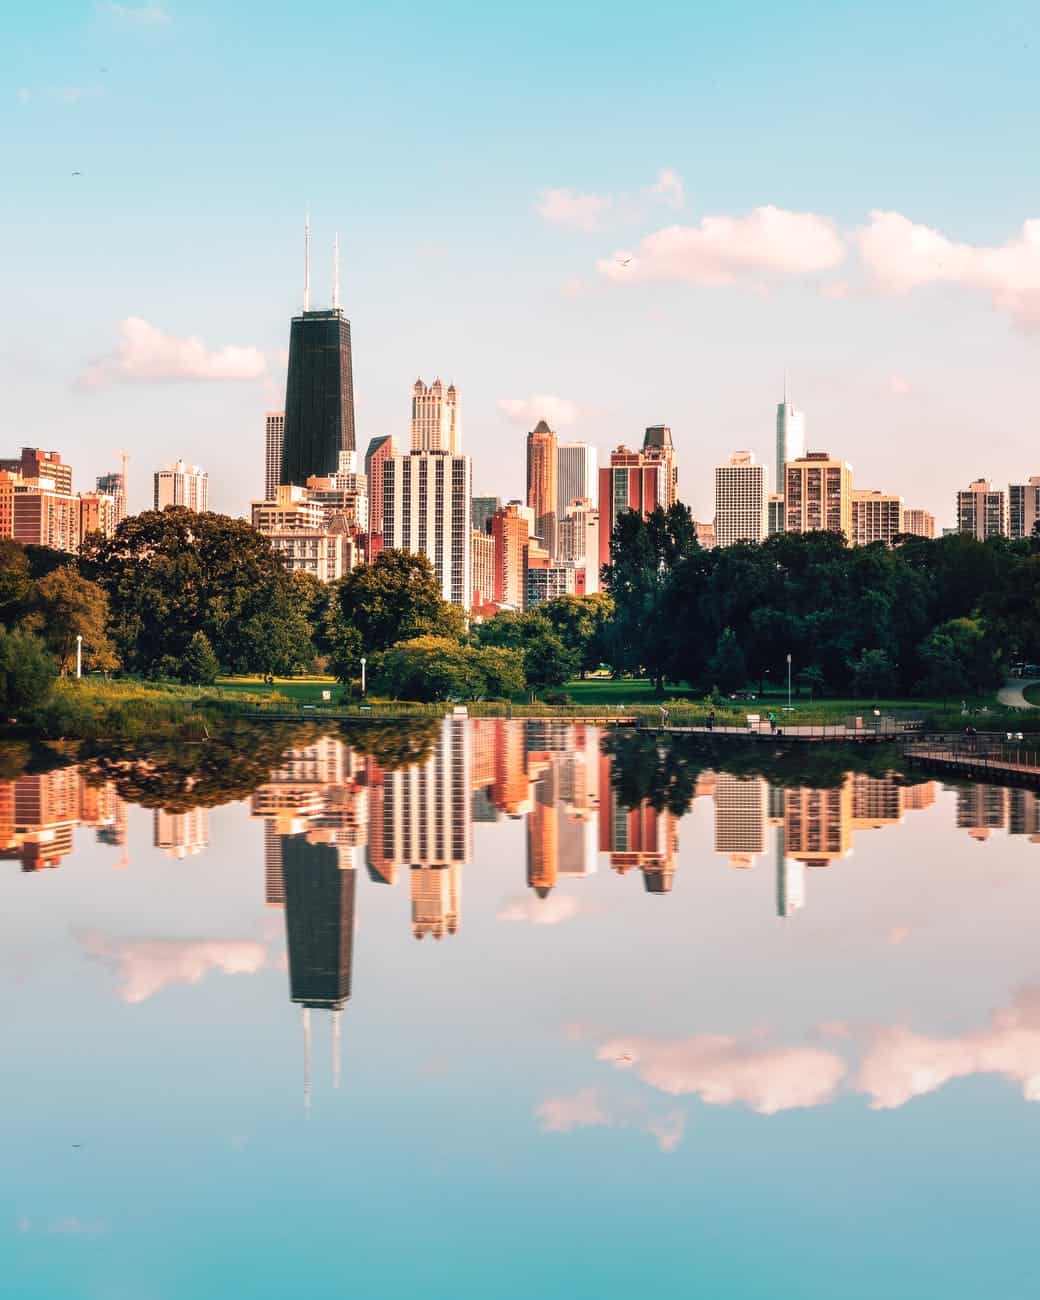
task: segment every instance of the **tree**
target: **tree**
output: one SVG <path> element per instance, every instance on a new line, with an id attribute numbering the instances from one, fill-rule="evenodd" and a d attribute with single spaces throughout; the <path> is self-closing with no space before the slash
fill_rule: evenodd
<path id="1" fill-rule="evenodd" d="M 105 592 L 98 585 L 79 575 L 72 567 L 66 566 L 52 571 L 35 583 L 31 600 L 33 611 L 31 623 L 38 628 L 45 643 L 57 659 L 60 672 L 64 677 L 76 660 L 77 637 L 82 636 L 84 653 L 89 666 L 104 670 L 114 668 L 117 664 L 111 643 L 107 635 L 109 608 Z"/>
<path id="2" fill-rule="evenodd" d="M 522 650 L 493 646 L 473 649 L 472 661 L 483 676 L 483 693 L 486 698 L 509 698 L 523 691 L 526 685 L 525 660 Z"/>
<path id="3" fill-rule="evenodd" d="M 6 626 L 10 626 L 21 616 L 30 588 L 30 567 L 23 546 L 9 538 L 1 538 L 0 543 L 0 620 Z"/>
<path id="4" fill-rule="evenodd" d="M 564 595 L 553 599 L 539 606 L 537 612 L 543 616 L 563 643 L 577 658 L 580 675 L 597 668 L 603 660 L 606 649 L 604 632 L 614 611 L 614 602 L 607 592 L 597 592 L 586 596 Z"/>
<path id="5" fill-rule="evenodd" d="M 340 613 L 346 625 L 356 628 L 366 653 L 372 653 L 421 636 L 455 637 L 461 634 L 464 623 L 462 611 L 444 601 L 434 572 L 427 556 L 391 548 L 379 552 L 373 564 L 359 566 L 340 582 L 337 594 Z"/>
<path id="6" fill-rule="evenodd" d="M 735 635 L 731 629 L 727 627 L 722 632 L 708 666 L 708 672 L 713 682 L 724 692 L 731 692 L 744 685 L 747 679 L 747 670 L 743 653 Z"/>
<path id="7" fill-rule="evenodd" d="M 57 674 L 57 663 L 41 640 L 25 631 L 0 629 L 0 709 L 6 717 L 13 718 L 46 702 L 52 690 Z"/>
<path id="8" fill-rule="evenodd" d="M 920 646 L 920 658 L 925 667 L 924 688 L 944 699 L 957 694 L 979 693 L 999 683 L 1003 678 L 1001 653 L 980 620 L 967 618 L 951 619 L 935 628 Z"/>
<path id="9" fill-rule="evenodd" d="M 345 684 L 352 682 L 360 673 L 360 660 L 363 650 L 361 636 L 357 629 L 344 621 L 338 605 L 330 606 L 325 620 L 322 635 L 323 644 L 327 647 L 328 667 L 337 680 Z"/>
<path id="10" fill-rule="evenodd" d="M 823 672 L 817 665 L 809 665 L 797 674 L 796 680 L 800 687 L 803 686 L 808 689 L 810 702 L 813 700 L 815 693 L 822 691 L 825 684 Z"/>
<path id="11" fill-rule="evenodd" d="M 894 667 L 885 650 L 863 648 L 858 657 L 848 662 L 856 694 L 877 698 L 881 695 L 890 692 L 894 684 L 895 676 Z"/>
<path id="12" fill-rule="evenodd" d="M 532 634 L 524 639 L 524 672 L 528 686 L 535 690 L 562 685 L 576 673 L 578 664 L 578 656 L 566 647 L 560 638 L 546 624 L 542 627 L 534 625 Z"/>
<path id="13" fill-rule="evenodd" d="M 220 667 L 208 638 L 203 631 L 198 631 L 193 636 L 181 661 L 179 674 L 182 681 L 192 684 L 209 685 L 215 681 L 220 671 Z"/>
<path id="14" fill-rule="evenodd" d="M 151 675 L 158 671 L 165 656 L 180 661 L 196 631 L 203 631 L 225 671 L 289 671 L 297 663 L 310 661 L 309 629 L 301 615 L 291 576 L 267 539 L 244 521 L 210 513 L 201 514 L 176 506 L 160 512 L 150 511 L 122 520 L 113 538 L 85 552 L 84 562 L 92 566 L 110 601 L 113 635 L 126 668 Z"/>
<path id="15" fill-rule="evenodd" d="M 373 667 L 373 682 L 378 692 L 394 698 L 427 702 L 440 700 L 473 698 L 483 690 L 484 678 L 474 661 L 474 650 L 447 638 L 432 636 L 421 636 L 401 642 L 379 655 Z"/>

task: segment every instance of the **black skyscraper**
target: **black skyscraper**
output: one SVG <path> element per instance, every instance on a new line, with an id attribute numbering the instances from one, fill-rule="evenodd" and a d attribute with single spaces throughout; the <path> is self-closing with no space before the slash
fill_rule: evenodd
<path id="1" fill-rule="evenodd" d="M 327 476 L 336 472 L 340 451 L 355 450 L 355 435 L 350 324 L 340 309 L 306 311 L 292 319 L 291 325 L 280 482 L 303 486 L 311 475 Z"/>
<path id="2" fill-rule="evenodd" d="M 340 1009 L 351 996 L 356 871 L 340 869 L 337 851 L 331 844 L 309 844 L 304 835 L 281 836 L 291 1001 L 313 1008 Z"/>

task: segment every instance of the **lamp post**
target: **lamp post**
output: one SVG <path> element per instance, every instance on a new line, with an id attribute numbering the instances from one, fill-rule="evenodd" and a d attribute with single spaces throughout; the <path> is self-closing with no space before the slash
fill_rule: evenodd
<path id="1" fill-rule="evenodd" d="M 787 667 L 788 687 L 788 712 L 792 707 L 792 689 L 791 685 L 792 665 L 792 656 L 790 652 L 786 656 Z"/>
<path id="2" fill-rule="evenodd" d="M 76 639 L 77 643 L 76 672 L 77 679 L 80 679 L 82 675 L 82 645 L 83 639 L 82 635 L 77 635 Z"/>
<path id="3" fill-rule="evenodd" d="M 367 659 L 363 655 L 360 660 L 361 668 L 361 688 L 362 696 L 364 697 L 366 690 L 366 667 Z"/>

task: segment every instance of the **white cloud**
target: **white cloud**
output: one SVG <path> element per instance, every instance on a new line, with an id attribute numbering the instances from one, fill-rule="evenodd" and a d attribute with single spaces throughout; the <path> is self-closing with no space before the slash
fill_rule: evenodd
<path id="1" fill-rule="evenodd" d="M 583 193 L 567 188 L 552 188 L 541 191 L 534 209 L 547 221 L 588 231 L 598 230 L 603 215 L 611 208 L 613 201 L 612 197 L 590 193 Z"/>
<path id="2" fill-rule="evenodd" d="M 926 285 L 950 284 L 987 293 L 994 307 L 1007 313 L 1018 326 L 1027 329 L 1040 329 L 1040 219 L 1026 220 L 1019 235 L 996 247 L 955 242 L 931 227 L 915 223 L 898 212 L 872 211 L 869 225 L 857 232 L 857 240 L 863 261 L 881 290 L 892 294 L 906 293 Z"/>
<path id="3" fill-rule="evenodd" d="M 683 183 L 678 173 L 668 167 L 659 171 L 656 181 L 646 190 L 649 195 L 659 200 L 668 206 L 676 208 L 681 207 L 685 200 L 685 191 Z"/>
<path id="4" fill-rule="evenodd" d="M 537 1106 L 535 1113 L 543 1132 L 568 1133 L 580 1128 L 599 1127 L 635 1129 L 654 1138 L 660 1150 L 666 1154 L 677 1150 L 685 1131 L 686 1117 L 682 1110 L 675 1109 L 656 1114 L 637 1101 L 608 1102 L 594 1089 L 586 1088 L 571 1094 L 547 1098 Z"/>
<path id="5" fill-rule="evenodd" d="M 553 429 L 573 424 L 579 418 L 580 408 L 574 402 L 548 394 L 536 394 L 524 399 L 499 399 L 497 403 L 498 409 L 512 422 L 530 429 L 540 420 L 545 419 Z"/>
<path id="6" fill-rule="evenodd" d="M 168 12 L 162 5 L 155 3 L 146 4 L 141 6 L 133 6 L 110 2 L 104 6 L 107 12 L 117 19 L 143 26 L 152 26 L 165 24 L 171 20 Z"/>
<path id="7" fill-rule="evenodd" d="M 833 1052 L 814 1046 L 776 1047 L 753 1040 L 743 1041 L 725 1035 L 699 1035 L 684 1039 L 614 1038 L 603 1043 L 597 1053 L 598 1058 L 635 1071 L 644 1082 L 671 1095 L 695 1094 L 709 1106 L 742 1103 L 760 1114 L 773 1114 L 783 1110 L 820 1105 L 831 1100 L 847 1071 L 846 1063 Z"/>
<path id="8" fill-rule="evenodd" d="M 742 281 L 760 282 L 762 277 L 809 275 L 831 269 L 844 261 L 847 247 L 833 222 L 814 213 L 799 213 L 768 206 L 757 208 L 745 216 L 707 216 L 695 227 L 674 225 L 646 236 L 635 250 L 621 249 L 596 264 L 602 275 L 617 282 L 644 280 L 671 280 L 700 285 L 727 285 Z"/>
<path id="9" fill-rule="evenodd" d="M 267 951 L 261 943 L 247 940 L 112 939 L 96 930 L 78 936 L 87 954 L 118 970 L 121 980 L 120 997 L 126 1003 L 139 1003 L 174 984 L 197 984 L 210 972 L 217 969 L 225 974 L 253 974 L 262 969 L 267 962 Z"/>
<path id="10" fill-rule="evenodd" d="M 24 87 L 16 89 L 16 97 L 20 103 L 28 103 L 33 97 L 32 92 L 30 89 Z"/>
<path id="11" fill-rule="evenodd" d="M 864 1057 L 856 1081 L 857 1090 L 868 1094 L 873 1109 L 897 1108 L 914 1098 L 932 1092 L 954 1079 L 979 1074 L 996 1074 L 1020 1085 L 1025 1100 L 1040 1101 L 1040 989 L 1034 988 L 1022 991 L 1009 1006 L 994 1013 L 988 1028 L 958 1036 L 936 1037 L 919 1034 L 903 1026 L 881 1028 Z"/>
<path id="12" fill-rule="evenodd" d="M 555 891 L 543 900 L 532 894 L 525 895 L 508 900 L 497 914 L 496 920 L 512 922 L 526 922 L 543 925 L 555 925 L 566 921 L 577 915 L 580 909 L 576 896 Z"/>
<path id="13" fill-rule="evenodd" d="M 114 351 L 91 362 L 79 378 L 80 385 L 91 389 L 118 383 L 185 381 L 234 381 L 253 380 L 263 377 L 267 370 L 267 361 L 258 348 L 229 345 L 210 351 L 199 338 L 168 335 L 142 318 L 130 317 L 119 324 L 120 341 Z"/>

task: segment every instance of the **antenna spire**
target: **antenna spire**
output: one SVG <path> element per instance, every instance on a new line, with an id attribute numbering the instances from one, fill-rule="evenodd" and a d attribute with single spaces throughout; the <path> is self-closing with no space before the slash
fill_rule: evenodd
<path id="1" fill-rule="evenodd" d="M 310 224 L 308 211 L 305 217 L 305 255 L 303 309 L 306 313 L 310 308 Z"/>
<path id="2" fill-rule="evenodd" d="M 332 306 L 334 310 L 339 309 L 340 289 L 340 271 L 339 242 L 338 231 L 334 237 L 333 266 L 334 275 L 333 278 L 333 285 Z"/>

